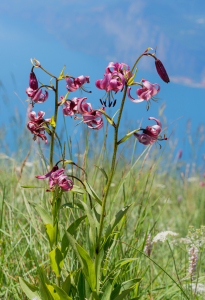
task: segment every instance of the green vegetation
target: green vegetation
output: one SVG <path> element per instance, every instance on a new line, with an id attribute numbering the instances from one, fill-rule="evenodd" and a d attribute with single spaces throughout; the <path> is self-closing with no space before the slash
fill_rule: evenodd
<path id="1" fill-rule="evenodd" d="M 205 291 L 204 272 L 205 268 L 203 255 L 204 239 L 204 229 L 199 230 L 205 221 L 205 197 L 204 188 L 199 185 L 200 177 L 198 171 L 184 162 L 173 157 L 173 152 L 163 149 L 159 151 L 158 146 L 144 146 L 144 151 L 142 155 L 135 155 L 138 144 L 136 139 L 132 150 L 129 142 L 125 154 L 121 153 L 117 157 L 117 165 L 115 175 L 112 182 L 106 205 L 106 214 L 103 234 L 106 238 L 102 260 L 102 276 L 96 284 L 93 275 L 97 270 L 93 270 L 92 260 L 88 263 L 90 257 L 94 257 L 94 249 L 92 243 L 92 226 L 87 208 L 90 202 L 88 194 L 83 192 L 82 185 L 75 179 L 74 184 L 80 188 L 75 190 L 79 193 L 68 192 L 63 194 L 63 200 L 59 220 L 60 232 L 68 232 L 63 236 L 58 236 L 62 251 L 54 250 L 51 270 L 50 263 L 51 256 L 48 236 L 49 228 L 44 225 L 46 218 L 50 217 L 52 208 L 52 193 L 46 192 L 46 181 L 35 179 L 35 175 L 40 175 L 46 173 L 44 159 L 41 153 L 41 166 L 39 162 L 40 148 L 34 149 L 25 160 L 18 161 L 10 158 L 2 153 L 0 157 L 0 231 L 1 243 L 0 250 L 1 254 L 0 299 L 28 299 L 22 291 L 22 286 L 32 292 L 32 299 L 46 299 L 45 292 L 42 282 L 46 282 L 46 277 L 54 284 L 58 275 L 61 286 L 67 291 L 58 298 L 52 285 L 48 284 L 50 293 L 54 299 L 85 299 L 84 295 L 93 299 L 98 299 L 94 292 L 91 296 L 89 286 L 96 285 L 101 299 L 204 299 Z M 88 175 L 88 181 L 100 199 L 102 196 L 102 188 L 107 180 L 105 173 L 109 172 L 111 163 L 108 156 L 108 142 L 98 146 L 89 140 L 85 133 L 87 143 L 82 143 L 78 155 L 73 157 L 73 161 L 84 167 Z M 152 241 L 158 232 L 171 231 L 179 234 L 175 236 L 168 236 L 165 242 L 159 241 L 155 242 L 150 256 L 145 254 L 146 239 L 150 233 Z M 180 240 L 188 235 L 190 230 L 189 237 L 198 249 L 198 259 L 195 272 L 191 279 L 188 270 L 190 265 L 188 252 L 191 246 L 188 240 Z M 100 205 L 95 200 L 95 195 L 90 192 L 95 221 L 99 222 Z M 83 172 L 78 168 L 67 165 L 66 174 L 73 174 L 84 180 Z M 88 260 L 83 269 L 79 263 L 76 254 L 84 260 Z M 26 283 L 39 287 L 43 298 L 39 298 L 39 292 Z M 68 253 L 62 265 L 61 253 Z M 22 186 L 34 186 L 42 188 L 22 188 Z M 127 207 L 119 216 L 118 211 Z M 72 239 L 77 241 L 77 251 L 75 244 Z M 117 214 L 118 220 L 112 218 Z M 21 276 L 21 287 L 18 281 Z M 56 259 L 60 262 L 55 266 Z M 125 157 L 130 157 L 129 162 Z"/>

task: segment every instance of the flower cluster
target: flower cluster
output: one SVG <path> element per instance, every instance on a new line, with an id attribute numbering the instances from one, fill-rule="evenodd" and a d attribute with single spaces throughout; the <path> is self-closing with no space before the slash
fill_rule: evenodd
<path id="1" fill-rule="evenodd" d="M 65 107 L 63 107 L 63 114 L 66 116 L 70 115 L 71 116 L 75 115 L 75 118 L 84 121 L 84 123 L 86 123 L 88 127 L 95 130 L 99 130 L 103 125 L 103 120 L 101 112 L 98 110 L 93 110 L 91 104 L 85 102 L 86 97 L 75 97 L 71 100 L 68 100 L 64 102 Z M 81 114 L 82 118 L 77 117 L 76 114 Z M 105 106 L 100 109 L 105 110 Z M 62 100 L 64 96 L 61 96 L 60 99 Z"/>
<path id="2" fill-rule="evenodd" d="M 116 93 L 115 94 L 119 91 L 122 91 L 125 85 L 125 84 L 131 75 L 130 73 L 129 66 L 124 63 L 116 63 L 110 62 L 105 70 L 104 78 L 95 82 L 97 88 L 99 89 L 103 89 L 108 93 L 106 99 L 103 101 L 100 99 L 102 105 L 106 106 L 106 101 L 108 98 L 109 102 L 108 107 L 109 105 L 109 107 L 113 105 L 113 107 L 115 106 L 116 102 L 116 101 L 113 97 L 112 92 L 112 91 Z M 114 102 L 111 101 L 111 97 L 112 97 L 114 101 Z M 114 68 L 112 72 L 110 68 Z M 127 69 L 124 68 L 127 67 Z"/>
<path id="3" fill-rule="evenodd" d="M 137 133 L 134 133 L 134 135 L 138 140 L 141 143 L 145 145 L 152 144 L 154 143 L 152 142 L 165 140 L 168 138 L 164 137 L 165 138 L 157 137 L 159 136 L 161 132 L 162 126 L 160 121 L 152 117 L 150 117 L 149 120 L 155 120 L 157 124 L 158 125 L 148 126 L 144 129 L 140 129 L 144 132 L 141 134 Z"/>
<path id="4" fill-rule="evenodd" d="M 45 179 L 49 177 L 49 187 L 52 191 L 55 187 L 59 187 L 64 191 L 70 191 L 73 187 L 73 182 L 69 179 L 67 175 L 63 174 L 65 170 L 63 168 L 59 170 L 57 165 L 55 165 L 52 170 L 48 173 L 44 175 L 40 176 L 36 176 L 36 178 L 41 179 Z"/>
<path id="5" fill-rule="evenodd" d="M 164 242 L 166 241 L 168 236 L 176 236 L 179 234 L 171 231 L 163 231 L 165 232 L 161 232 L 156 235 L 153 239 L 153 243 L 155 243 L 159 241 Z"/>
<path id="6" fill-rule="evenodd" d="M 46 126 L 48 129 L 48 124 L 49 124 L 51 119 L 43 119 L 43 117 L 45 114 L 45 112 L 39 110 L 36 118 L 36 112 L 34 111 L 32 111 L 32 105 L 29 105 L 28 112 L 27 110 L 28 118 L 31 120 L 27 123 L 27 127 L 34 136 L 34 141 L 36 138 L 42 138 L 40 139 L 45 140 L 45 144 L 47 143 L 47 139 L 45 135 L 45 130 Z"/>
<path id="7" fill-rule="evenodd" d="M 192 244 L 190 249 L 189 250 L 189 265 L 188 272 L 191 278 L 193 278 L 194 274 L 196 273 L 196 269 L 198 258 L 198 248 L 193 244 Z"/>

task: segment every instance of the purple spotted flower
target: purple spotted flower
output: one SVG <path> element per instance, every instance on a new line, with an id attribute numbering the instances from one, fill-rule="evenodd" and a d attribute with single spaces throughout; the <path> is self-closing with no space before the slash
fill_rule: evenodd
<path id="1" fill-rule="evenodd" d="M 163 138 L 159 137 L 159 136 L 161 132 L 162 126 L 160 121 L 152 117 L 150 117 L 149 120 L 155 120 L 157 124 L 152 126 L 148 126 L 144 129 L 140 129 L 144 132 L 141 134 L 137 133 L 134 133 L 134 135 L 138 140 L 141 143 L 145 145 L 152 144 L 156 141 L 167 140 L 167 138 L 165 137 Z"/>
<path id="2" fill-rule="evenodd" d="M 106 102 L 107 98 L 109 101 L 108 107 L 109 105 L 109 107 L 113 105 L 114 108 L 116 101 L 111 93 L 115 91 L 115 95 L 118 91 L 122 91 L 128 78 L 129 78 L 130 74 L 129 66 L 123 63 L 116 63 L 110 62 L 105 70 L 106 74 L 104 74 L 104 78 L 96 81 L 95 84 L 98 89 L 105 90 L 107 94 L 105 99 L 104 101 L 100 99 L 101 104 L 105 106 L 106 106 Z M 113 101 L 113 103 L 111 99 L 115 100 Z M 128 68 L 126 70 L 125 66 L 126 67 Z M 113 68 L 112 72 L 111 68 Z"/>
<path id="3" fill-rule="evenodd" d="M 82 85 L 86 84 L 84 83 L 89 83 L 89 76 L 86 76 L 82 75 L 76 78 L 74 78 L 66 77 L 65 80 L 67 84 L 66 87 L 69 92 L 73 92 L 80 88 L 84 89 L 83 90 L 87 92 L 84 88 L 82 88 Z"/>
<path id="4" fill-rule="evenodd" d="M 32 105 L 29 105 L 28 112 L 27 110 L 28 118 L 31 120 L 27 122 L 27 127 L 34 136 L 34 141 L 36 138 L 40 138 L 45 141 L 45 145 L 47 142 L 47 138 L 45 135 L 45 126 L 49 127 L 48 126 L 48 123 L 49 125 L 51 119 L 43 119 L 43 117 L 45 114 L 45 112 L 39 110 L 36 118 L 36 112 L 34 111 L 32 111 Z"/>
<path id="5" fill-rule="evenodd" d="M 91 104 L 89 103 L 84 102 L 86 98 L 84 97 L 85 98 L 81 98 L 77 105 L 77 109 L 78 113 L 82 115 L 84 123 L 86 123 L 88 127 L 92 129 L 97 130 L 101 129 L 103 126 L 103 120 L 101 112 L 98 110 L 93 110 Z M 105 110 L 105 106 L 100 109 Z"/>
<path id="6" fill-rule="evenodd" d="M 67 175 L 63 174 L 65 170 L 63 169 L 58 169 L 58 167 L 59 166 L 55 165 L 52 170 L 48 173 L 44 175 L 40 176 L 36 176 L 37 179 L 45 179 L 49 177 L 49 187 L 51 190 L 58 186 L 62 188 L 62 190 L 66 191 L 70 191 L 73 187 L 73 182 L 69 179 Z"/>
<path id="7" fill-rule="evenodd" d="M 142 87 L 141 89 L 137 89 L 136 93 L 137 93 L 138 98 L 136 99 L 132 98 L 130 94 L 131 87 L 128 88 L 128 96 L 131 101 L 135 103 L 137 103 L 141 102 L 145 100 L 145 101 L 149 101 L 155 95 L 160 91 L 160 86 L 156 83 L 152 84 L 148 81 L 146 80 L 142 80 Z M 157 89 L 155 86 L 156 84 L 158 87 Z"/>

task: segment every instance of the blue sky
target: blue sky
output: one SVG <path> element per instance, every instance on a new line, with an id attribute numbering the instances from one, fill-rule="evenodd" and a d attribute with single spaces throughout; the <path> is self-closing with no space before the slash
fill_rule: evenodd
<path id="1" fill-rule="evenodd" d="M 0 62 L 1 66 L 0 71 L 0 95 L 1 99 L 0 114 L 1 121 L 9 125 L 9 121 L 14 111 L 14 107 L 17 106 L 21 114 L 25 116 L 25 107 L 14 93 L 15 91 L 24 103 L 26 99 L 25 89 L 28 85 L 28 78 L 31 67 L 30 62 L 31 57 L 37 58 L 45 68 L 58 75 L 65 64 L 69 75 L 78 76 L 82 74 L 90 76 L 91 82 L 89 86 L 93 91 L 92 95 L 88 95 L 88 99 L 97 109 L 100 105 L 99 100 L 103 95 L 103 91 L 97 90 L 94 83 L 96 79 L 102 79 L 105 68 L 110 61 L 125 62 L 131 66 L 139 55 L 148 47 L 157 47 L 157 56 L 165 65 L 171 81 L 168 85 L 161 80 L 156 72 L 153 59 L 143 58 L 139 64 L 139 70 L 137 80 L 146 79 L 153 83 L 158 82 L 161 87 L 159 104 L 153 103 L 148 113 L 146 109 L 146 103 L 133 104 L 128 98 L 125 109 L 127 119 L 143 121 L 143 125 L 147 125 L 149 116 L 158 116 L 159 106 L 164 102 L 166 106 L 164 112 L 169 123 L 182 116 L 184 117 L 170 127 L 170 131 L 176 126 L 175 136 L 181 141 L 186 131 L 186 123 L 190 118 L 192 122 L 192 132 L 196 131 L 198 125 L 204 123 L 205 58 L 204 54 L 205 12 L 205 3 L 199 0 L 193 1 L 177 0 L 177 6 L 175 1 L 150 0 L 146 1 L 138 0 L 134 1 L 128 0 L 96 1 L 92 0 L 82 1 L 38 1 L 12 0 L 7 2 L 3 1 L 0 4 L 0 47 L 1 51 Z M 52 95 L 44 105 L 36 105 L 36 111 L 52 108 Z M 49 78 L 37 70 L 38 79 L 44 83 L 49 82 Z M 66 93 L 65 85 L 61 83 L 61 95 Z M 110 111 L 112 115 L 120 105 Z M 72 128 L 73 120 L 67 120 Z M 72 96 L 80 96 L 77 92 Z M 132 93 L 133 97 L 135 93 L 134 87 Z M 77 127 L 78 132 L 83 127 Z M 134 129 L 131 122 L 130 129 Z"/>

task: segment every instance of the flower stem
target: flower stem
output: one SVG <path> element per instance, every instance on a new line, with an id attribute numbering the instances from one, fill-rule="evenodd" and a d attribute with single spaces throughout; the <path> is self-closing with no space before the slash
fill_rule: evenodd
<path id="1" fill-rule="evenodd" d="M 54 78 L 56 78 L 57 81 L 57 78 L 53 75 L 47 71 L 41 66 L 40 67 L 41 69 L 49 75 Z"/>
<path id="2" fill-rule="evenodd" d="M 54 126 L 52 132 L 51 136 L 50 153 L 50 169 L 54 168 L 53 167 L 53 154 L 54 146 L 55 130 L 57 121 L 58 105 L 58 80 L 56 77 L 56 81 L 55 98 L 55 111 L 54 116 L 55 128 Z"/>
<path id="3" fill-rule="evenodd" d="M 102 201 L 102 205 L 101 216 L 100 221 L 99 234 L 96 247 L 96 251 L 97 255 L 99 253 L 99 249 L 100 243 L 103 227 L 105 210 L 106 201 L 109 189 L 112 179 L 114 173 L 116 157 L 118 145 L 117 143 L 118 139 L 118 131 L 122 113 L 126 96 L 127 89 L 127 85 L 125 85 L 125 88 L 123 96 L 119 113 L 115 129 L 114 140 L 114 146 L 112 159 L 112 163 L 110 173 L 108 180 L 107 185 L 105 186 L 103 199 Z"/>

